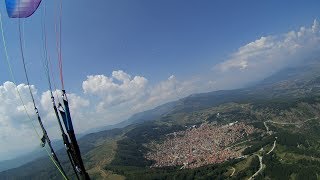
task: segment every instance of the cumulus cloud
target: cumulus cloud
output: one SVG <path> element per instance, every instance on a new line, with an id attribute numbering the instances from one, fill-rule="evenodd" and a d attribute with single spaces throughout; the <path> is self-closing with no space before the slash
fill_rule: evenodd
<path id="1" fill-rule="evenodd" d="M 302 27 L 297 31 L 293 31 L 280 35 L 274 35 L 262 37 L 239 48 L 238 51 L 232 54 L 229 59 L 217 65 L 215 65 L 213 69 L 220 78 L 218 85 L 223 87 L 237 86 L 252 81 L 258 80 L 278 71 L 283 68 L 308 59 L 316 54 L 319 54 L 320 46 L 320 41 L 319 22 L 315 20 L 310 28 Z M 231 84 L 228 86 L 227 83 Z"/>
<path id="2" fill-rule="evenodd" d="M 29 112 L 32 119 L 35 117 L 32 115 L 33 107 L 29 93 L 29 89 L 25 84 L 21 84 L 17 87 L 11 82 L 4 82 L 0 87 L 0 150 L 0 159 L 4 158 L 13 157 L 18 153 L 24 150 L 24 148 L 29 149 L 35 146 L 35 144 L 30 142 L 35 142 L 39 143 L 32 127 L 32 125 L 25 113 L 25 108 L 21 105 L 20 96 L 26 105 L 26 110 Z M 32 92 L 36 95 L 36 89 L 31 85 Z M 19 97 L 18 91 L 21 93 Z"/>
<path id="3" fill-rule="evenodd" d="M 87 112 L 87 116 L 90 116 L 90 122 L 92 123 L 87 125 L 90 127 L 116 123 L 129 117 L 135 113 L 140 112 L 170 101 L 176 100 L 195 92 L 199 92 L 198 80 L 193 79 L 183 80 L 179 80 L 173 75 L 169 76 L 166 80 L 160 82 L 153 85 L 149 84 L 147 78 L 137 75 L 133 76 L 121 70 L 111 72 L 113 73 L 109 76 L 103 75 L 90 75 L 82 84 L 84 95 L 90 99 L 91 106 L 90 107 L 91 111 Z"/>
<path id="4" fill-rule="evenodd" d="M 109 108 L 107 107 L 120 104 L 142 96 L 145 88 L 148 81 L 146 78 L 139 76 L 132 77 L 128 74 L 121 70 L 117 71 L 113 71 L 111 78 L 104 75 L 91 75 L 86 78 L 88 79 L 84 81 L 82 85 L 85 94 L 96 95 L 100 97 L 104 101 L 101 101 L 99 107 L 102 108 Z"/>
<path id="5" fill-rule="evenodd" d="M 172 75 L 166 80 L 162 81 L 155 85 L 148 88 L 149 89 L 145 92 L 146 96 L 145 100 L 133 108 L 137 110 L 137 111 L 142 110 L 148 109 L 167 102 L 176 100 L 191 94 L 191 93 L 195 93 L 200 91 L 198 84 L 199 81 L 197 79 L 179 80 L 173 75 Z"/>
<path id="6" fill-rule="evenodd" d="M 113 71 L 110 77 L 103 75 L 94 75 L 88 76 L 86 80 L 83 82 L 82 86 L 85 94 L 93 96 L 99 97 L 99 100 L 97 104 L 97 112 L 102 113 L 110 109 L 114 110 L 118 108 L 119 109 L 129 109 L 131 113 L 147 109 L 168 101 L 183 97 L 195 91 L 195 89 L 198 87 L 193 85 L 195 81 L 191 80 L 179 81 L 173 74 L 167 79 L 156 84 L 152 86 L 148 84 L 148 80 L 144 77 L 140 76 L 134 76 L 133 78 L 127 73 L 121 70 Z"/>
<path id="7" fill-rule="evenodd" d="M 42 132 L 39 126 L 35 113 L 28 86 L 24 84 L 15 85 L 14 83 L 8 81 L 0 85 L 0 156 L 0 160 L 17 156 L 23 152 L 27 152 L 36 147 L 40 147 L 40 140 L 37 135 L 36 130 L 42 137 Z M 40 97 L 35 86 L 31 85 L 30 87 L 35 99 L 41 117 L 44 125 L 51 139 L 60 138 L 60 135 L 56 118 L 52 106 L 50 91 L 43 92 Z M 81 125 L 82 121 L 89 119 L 89 115 L 87 113 L 91 111 L 85 109 L 90 106 L 90 101 L 73 93 L 68 94 L 70 107 L 74 120 L 74 126 L 78 127 L 79 131 L 77 132 L 83 132 L 88 127 L 86 122 Z M 60 94 L 62 93 L 58 90 L 56 93 Z M 31 119 L 27 116 L 29 115 Z"/>

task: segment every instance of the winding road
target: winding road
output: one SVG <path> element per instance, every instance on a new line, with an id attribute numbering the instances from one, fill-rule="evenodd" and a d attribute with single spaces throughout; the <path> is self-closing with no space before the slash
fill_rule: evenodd
<path id="1" fill-rule="evenodd" d="M 274 140 L 273 146 L 269 152 L 266 154 L 269 154 L 273 151 L 276 146 L 276 141 L 277 137 L 275 137 L 275 142 Z"/>
<path id="2" fill-rule="evenodd" d="M 231 178 L 234 174 L 236 170 L 233 166 L 232 168 L 233 171 L 230 176 Z"/>
<path id="3" fill-rule="evenodd" d="M 265 123 L 266 122 L 270 122 L 275 124 L 286 125 L 296 125 L 303 124 L 311 120 L 314 120 L 319 118 L 317 117 L 313 117 L 315 118 L 310 118 L 302 122 L 292 123 L 281 122 L 277 122 L 269 120 L 264 122 Z"/>
<path id="4" fill-rule="evenodd" d="M 315 118 L 310 118 L 302 122 L 294 123 L 278 122 L 273 121 L 269 120 L 264 122 L 264 125 L 268 134 L 270 132 L 269 130 L 269 126 L 268 128 L 267 123 L 268 122 L 281 125 L 300 125 L 305 123 L 311 120 L 314 120 L 319 118 L 317 117 L 313 117 Z M 247 180 L 251 180 L 261 172 L 263 168 L 263 164 L 262 161 L 263 157 L 257 154 L 254 154 L 259 158 L 260 166 L 257 172 L 256 172 Z M 274 139 L 273 145 L 269 152 L 266 153 L 269 154 L 275 149 L 276 145 L 277 136 L 276 138 L 275 136 L 275 141 Z M 232 174 L 233 176 L 233 173 Z"/>
<path id="5" fill-rule="evenodd" d="M 305 123 L 311 120 L 314 120 L 319 118 L 317 117 L 313 117 L 315 118 L 310 118 L 302 122 L 294 123 L 278 122 L 270 120 L 263 122 L 264 125 L 268 134 L 271 135 L 267 123 L 268 122 L 281 125 L 300 125 Z M 254 154 L 259 158 L 260 166 L 257 172 L 256 172 L 247 180 L 252 180 L 256 176 L 263 170 L 263 164 L 262 162 L 263 156 L 258 155 L 260 154 Z M 272 148 L 265 154 L 270 154 L 275 149 L 276 145 L 277 137 L 275 137 Z M 246 142 L 251 140 L 245 140 L 245 141 L 238 143 L 226 148 L 226 149 L 231 148 L 238 145 Z M 235 172 L 235 168 L 233 166 L 232 168 L 233 172 L 231 173 L 230 177 L 233 176 Z M 256 139 L 255 137 L 254 139 L 250 139 L 252 140 Z"/>
<path id="6" fill-rule="evenodd" d="M 269 128 L 266 123 L 265 121 L 264 124 L 264 125 L 268 134 L 269 131 Z"/>
<path id="7" fill-rule="evenodd" d="M 261 156 L 257 154 L 254 155 L 258 156 L 260 162 L 260 166 L 259 170 L 248 179 L 248 180 L 252 180 L 254 177 L 258 175 L 263 168 L 262 160 L 262 156 Z"/>

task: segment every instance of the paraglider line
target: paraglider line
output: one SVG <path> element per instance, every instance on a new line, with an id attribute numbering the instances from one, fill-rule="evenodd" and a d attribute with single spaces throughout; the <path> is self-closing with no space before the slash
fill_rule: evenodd
<path id="1" fill-rule="evenodd" d="M 60 130 L 62 134 L 62 137 L 64 145 L 65 145 L 68 156 L 69 159 L 75 174 L 78 180 L 79 180 L 79 177 L 77 173 L 75 165 L 71 156 L 72 151 L 68 137 L 65 133 L 62 125 L 61 122 L 55 102 L 54 96 L 52 90 L 51 77 L 50 79 L 49 61 L 51 66 L 51 64 L 50 57 L 48 52 L 47 43 L 46 20 L 45 22 L 46 16 L 46 7 L 44 2 L 42 14 L 42 16 L 43 14 L 41 23 L 42 27 L 42 36 L 44 55 L 45 56 L 43 60 L 46 61 L 42 64 L 44 64 L 46 72 L 46 74 L 48 82 L 49 90 L 50 88 L 51 99 L 53 107 Z"/>
<path id="2" fill-rule="evenodd" d="M 28 112 L 25 104 L 23 100 L 20 92 L 17 86 L 17 84 L 15 80 L 13 71 L 9 58 L 6 43 L 4 32 L 2 19 L 2 15 L 0 11 L 0 26 L 2 38 L 5 54 L 6 60 L 9 70 L 10 73 L 9 73 L 13 82 L 16 87 L 15 90 L 16 88 L 17 93 L 22 104 L 25 112 L 32 125 L 34 131 L 38 137 L 40 140 L 41 138 L 41 137 L 36 128 L 34 123 L 31 118 Z M 53 158 L 50 154 L 49 149 L 48 151 L 47 147 L 44 147 L 44 148 L 47 153 L 49 157 L 49 158 L 59 171 L 64 178 L 65 179 L 67 180 L 67 177 L 65 176 L 60 168 Z"/>
<path id="3" fill-rule="evenodd" d="M 44 139 L 45 140 L 46 140 L 51 152 L 51 156 L 55 161 L 57 164 L 59 168 L 59 170 L 63 176 L 63 177 L 67 179 L 66 176 L 65 172 L 62 167 L 60 162 L 57 157 L 55 152 L 52 147 L 50 139 L 44 127 L 40 116 L 38 110 L 36 106 L 35 100 L 32 92 L 28 75 L 26 67 L 24 52 L 23 47 L 23 43 L 22 38 L 24 38 L 22 34 L 21 27 L 21 21 L 19 17 L 18 20 L 18 25 L 19 35 L 20 49 L 23 65 L 25 76 L 30 94 L 31 96 L 35 112 L 37 116 L 37 118 L 43 133 L 42 143 L 45 143 Z"/>

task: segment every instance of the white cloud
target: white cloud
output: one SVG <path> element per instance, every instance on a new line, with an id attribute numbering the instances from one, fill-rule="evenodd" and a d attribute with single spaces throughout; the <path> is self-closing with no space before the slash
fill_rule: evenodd
<path id="1" fill-rule="evenodd" d="M 160 82 L 154 86 L 151 87 L 145 92 L 147 96 L 146 97 L 145 101 L 141 102 L 137 106 L 133 107 L 137 110 L 142 110 L 154 107 L 167 102 L 176 100 L 180 98 L 184 97 L 192 93 L 200 92 L 199 91 L 199 86 L 197 86 L 198 80 L 194 79 L 190 79 L 182 81 L 180 81 L 173 75 L 171 75 L 167 80 Z"/>
<path id="2" fill-rule="evenodd" d="M 319 24 L 317 20 L 314 20 L 313 24 L 310 28 L 302 27 L 297 31 L 290 31 L 287 33 L 280 35 L 273 35 L 260 38 L 241 47 L 225 61 L 219 64 L 215 65 L 213 69 L 215 73 L 215 76 L 219 77 L 216 84 L 219 88 L 231 88 L 238 87 L 245 84 L 262 79 L 286 67 L 291 66 L 303 61 L 310 59 L 319 54 L 320 48 L 320 39 Z"/>
<path id="3" fill-rule="evenodd" d="M 146 78 L 140 76 L 136 76 L 132 78 L 130 75 L 121 70 L 117 71 L 113 71 L 111 78 L 104 75 L 92 75 L 87 77 L 87 80 L 84 81 L 82 85 L 85 94 L 92 95 L 96 95 L 104 101 L 100 102 L 99 108 L 105 108 L 127 102 L 142 96 L 148 82 Z"/>
<path id="4" fill-rule="evenodd" d="M 26 103 L 26 107 L 32 119 L 34 118 L 33 111 L 33 106 L 29 94 L 29 90 L 27 86 L 21 83 L 17 88 L 12 82 L 6 82 L 2 85 L 0 85 L 0 148 L 0 159 L 14 157 L 18 153 L 26 149 L 30 149 L 36 146 L 34 143 L 39 144 L 39 140 L 37 141 L 36 134 L 33 129 L 30 121 L 25 114 L 25 110 L 21 103 L 19 95 L 16 90 L 18 89 L 20 93 L 22 100 Z M 36 96 L 36 90 L 33 85 L 31 88 Z"/>
<path id="5" fill-rule="evenodd" d="M 28 86 L 24 84 L 20 84 L 16 87 L 13 82 L 5 82 L 0 87 L 0 160 L 14 157 L 22 153 L 28 152 L 37 147 L 41 148 L 40 145 L 40 140 L 36 132 L 41 136 L 43 135 L 38 123 L 35 113 Z M 39 98 L 36 87 L 31 85 L 31 89 L 35 98 L 37 105 L 40 104 L 38 107 L 40 115 L 50 137 L 52 139 L 60 138 L 61 133 L 56 133 L 59 132 L 57 121 L 52 106 L 50 92 L 46 90 Z M 83 98 L 75 94 L 68 94 L 70 104 L 70 108 L 73 113 L 72 114 L 74 118 L 74 126 L 77 126 L 83 132 L 87 126 L 81 126 L 79 120 L 82 121 L 89 117 L 84 109 L 90 105 L 89 100 Z M 26 107 L 27 111 L 31 118 L 31 121 L 26 113 L 25 108 Z M 22 104 L 20 97 L 25 105 Z M 35 132 L 33 125 L 34 125 L 36 130 Z"/>
<path id="6" fill-rule="evenodd" d="M 112 124 L 124 120 L 135 113 L 149 109 L 159 105 L 188 95 L 194 92 L 198 92 L 199 87 L 194 84 L 198 82 L 193 79 L 183 81 L 179 81 L 173 74 L 165 80 L 153 85 L 148 84 L 147 78 L 137 75 L 133 76 L 121 70 L 113 71 L 111 76 L 109 77 L 105 75 L 89 75 L 82 85 L 84 93 L 90 100 L 91 105 L 90 107 L 91 111 L 86 113 L 90 118 L 91 124 L 88 124 L 88 127 L 96 127 L 100 125 Z"/>

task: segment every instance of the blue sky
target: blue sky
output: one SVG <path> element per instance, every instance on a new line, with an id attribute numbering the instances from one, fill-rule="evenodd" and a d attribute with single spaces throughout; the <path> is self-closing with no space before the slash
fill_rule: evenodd
<path id="1" fill-rule="evenodd" d="M 150 0 L 137 1 L 125 0 L 110 1 L 102 0 L 71 0 L 63 2 L 63 15 L 62 40 L 65 84 L 71 103 L 75 129 L 79 132 L 84 132 L 92 128 L 116 123 L 127 118 L 133 114 L 194 93 L 223 89 L 237 88 L 264 78 L 273 73 L 311 55 L 319 55 L 320 37 L 319 24 L 317 20 L 320 16 L 320 1 L 257 1 L 253 0 L 239 1 L 211 1 L 207 0 L 197 1 L 164 0 L 160 1 Z M 9 76 L 2 44 L 0 50 L 0 101 L 4 103 L 0 104 L 0 160 L 21 154 L 21 138 L 25 143 L 23 149 L 32 149 L 39 144 L 24 113 L 21 109 L 14 87 Z M 42 61 L 41 20 L 44 2 L 32 17 L 24 20 L 25 34 L 25 49 L 27 65 L 36 100 L 50 136 L 54 139 L 59 138 L 58 130 L 51 107 Z M 19 50 L 18 27 L 18 19 L 8 19 L 4 4 L 0 9 L 3 16 L 4 28 L 8 46 L 9 54 L 19 89 L 27 105 L 29 114 L 33 112 L 25 82 Z M 46 21 L 48 35 L 49 53 L 53 62 L 55 79 L 59 89 L 55 43 L 54 22 L 56 15 L 57 0 L 46 1 L 47 12 Z"/>
<path id="2" fill-rule="evenodd" d="M 178 77 L 190 76 L 201 71 L 209 71 L 208 67 L 225 60 L 228 55 L 247 43 L 262 36 L 285 32 L 309 23 L 319 16 L 319 2 L 315 1 L 266 1 L 200 1 L 142 1 L 107 1 L 99 0 L 94 3 L 84 0 L 65 1 L 63 9 L 63 51 L 65 67 L 65 73 L 67 88 L 76 91 L 88 74 L 109 74 L 114 70 L 121 69 L 132 74 L 143 75 L 154 83 L 174 74 Z M 32 64 L 29 68 L 36 73 L 31 73 L 31 81 L 42 89 L 46 88 L 46 83 L 40 78 L 42 67 L 40 63 L 41 33 L 40 28 L 41 8 L 34 16 L 26 20 L 25 24 L 26 28 L 27 60 Z M 15 56 L 18 43 L 17 20 L 5 18 L 4 20 L 11 58 Z M 47 25 L 50 30 L 51 55 L 53 54 L 54 38 L 53 26 L 54 20 L 54 1 L 47 1 L 48 10 Z M 11 59 L 18 62 L 14 65 L 17 78 L 23 83 L 23 75 L 20 66 L 20 58 Z M 8 80 L 8 75 L 5 64 L 1 63 L 0 82 Z M 3 5 L 0 11 L 5 12 Z"/>

